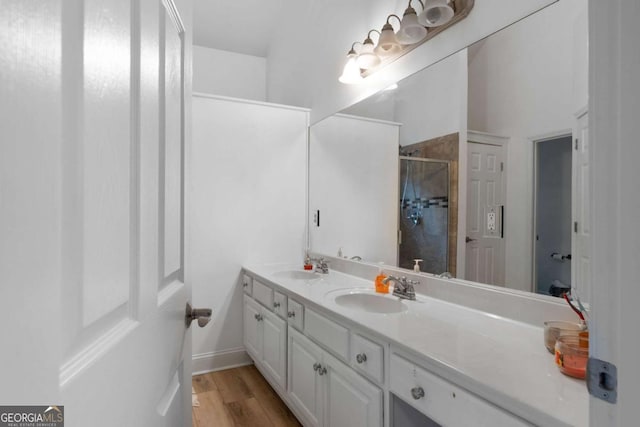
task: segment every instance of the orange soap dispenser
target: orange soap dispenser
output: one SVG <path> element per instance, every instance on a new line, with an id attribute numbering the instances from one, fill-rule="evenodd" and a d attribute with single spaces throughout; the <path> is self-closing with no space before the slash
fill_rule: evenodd
<path id="1" fill-rule="evenodd" d="M 389 291 L 389 284 L 387 283 L 383 283 L 383 280 L 387 277 L 384 273 L 382 269 L 382 263 L 380 263 L 378 274 L 375 279 L 375 288 L 376 292 L 381 293 L 388 293 Z"/>

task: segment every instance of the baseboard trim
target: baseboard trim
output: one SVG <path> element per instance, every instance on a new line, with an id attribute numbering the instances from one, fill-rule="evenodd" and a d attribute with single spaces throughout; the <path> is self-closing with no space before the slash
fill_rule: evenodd
<path id="1" fill-rule="evenodd" d="M 192 355 L 192 367 L 193 375 L 197 375 L 236 367 L 249 365 L 253 363 L 252 359 L 248 355 L 243 347 L 224 350 Z"/>

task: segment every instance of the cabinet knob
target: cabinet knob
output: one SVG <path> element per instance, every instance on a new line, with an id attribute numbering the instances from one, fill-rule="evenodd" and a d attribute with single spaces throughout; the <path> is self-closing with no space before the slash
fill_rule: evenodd
<path id="1" fill-rule="evenodd" d="M 327 369 L 326 368 L 321 366 L 318 371 L 318 374 L 321 376 L 327 373 Z"/>
<path id="2" fill-rule="evenodd" d="M 247 288 L 248 287 L 248 283 L 246 282 L 244 282 L 243 285 L 244 288 Z"/>
<path id="3" fill-rule="evenodd" d="M 276 308 L 280 307 L 281 305 L 281 303 L 279 302 L 273 302 L 273 307 Z"/>
<path id="4" fill-rule="evenodd" d="M 287 315 L 290 319 L 291 318 L 295 317 L 295 312 L 293 311 L 288 311 Z"/>
<path id="5" fill-rule="evenodd" d="M 318 371 L 320 369 L 321 365 L 318 363 L 314 363 L 313 366 L 314 371 Z"/>
<path id="6" fill-rule="evenodd" d="M 257 321 L 261 321 L 263 320 L 263 316 L 259 314 L 255 314 L 254 317 Z"/>
<path id="7" fill-rule="evenodd" d="M 356 360 L 358 364 L 361 364 L 367 361 L 367 357 L 365 353 L 360 353 L 356 355 Z"/>
<path id="8" fill-rule="evenodd" d="M 415 387 L 411 389 L 411 391 L 412 397 L 416 400 L 417 400 L 425 396 L 425 393 L 423 388 L 421 387 Z"/>

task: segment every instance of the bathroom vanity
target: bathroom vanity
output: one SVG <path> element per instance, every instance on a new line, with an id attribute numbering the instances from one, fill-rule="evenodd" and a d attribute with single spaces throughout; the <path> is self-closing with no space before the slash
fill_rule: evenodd
<path id="1" fill-rule="evenodd" d="M 327 274 L 306 272 L 292 265 L 246 266 L 242 278 L 244 293 L 244 344 L 256 366 L 305 426 L 416 426 L 421 425 L 474 426 L 588 426 L 588 394 L 584 382 L 561 375 L 544 346 L 541 326 L 433 297 L 431 293 L 441 296 L 437 287 L 446 280 L 423 274 L 410 277 L 419 280 L 416 302 L 374 293 L 372 281 L 367 276 L 376 272 L 358 263 L 344 261 L 339 263 L 348 273 L 332 270 Z M 527 305 L 515 302 L 521 310 Z M 469 286 L 470 293 L 479 291 Z"/>

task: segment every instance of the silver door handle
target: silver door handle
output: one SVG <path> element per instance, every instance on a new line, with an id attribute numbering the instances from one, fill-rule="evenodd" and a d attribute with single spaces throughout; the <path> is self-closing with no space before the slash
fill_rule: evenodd
<path id="1" fill-rule="evenodd" d="M 468 243 L 478 240 L 477 239 L 473 239 L 467 236 L 466 235 L 465 242 Z"/>
<path id="2" fill-rule="evenodd" d="M 185 316 L 185 323 L 187 328 L 190 327 L 192 321 L 197 319 L 199 327 L 203 327 L 207 325 L 211 319 L 212 313 L 212 309 L 208 308 L 204 308 L 194 309 L 188 301 L 186 305 Z"/>

